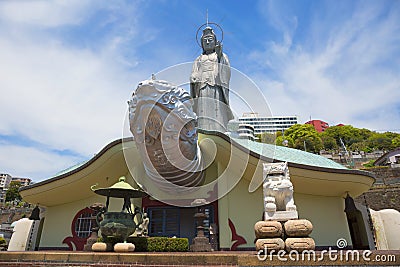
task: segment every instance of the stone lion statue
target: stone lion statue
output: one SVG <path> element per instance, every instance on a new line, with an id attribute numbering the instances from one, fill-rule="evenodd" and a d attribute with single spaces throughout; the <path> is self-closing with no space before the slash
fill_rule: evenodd
<path id="1" fill-rule="evenodd" d="M 265 212 L 288 211 L 297 211 L 295 203 L 294 205 L 293 190 L 293 186 L 290 180 L 288 165 L 286 161 L 281 163 L 263 163 L 263 181 L 264 203 Z"/>

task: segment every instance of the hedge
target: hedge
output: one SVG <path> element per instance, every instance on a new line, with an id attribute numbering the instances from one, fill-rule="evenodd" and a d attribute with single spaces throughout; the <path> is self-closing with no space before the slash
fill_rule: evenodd
<path id="1" fill-rule="evenodd" d="M 189 242 L 187 238 L 179 238 L 157 237 L 128 237 L 127 242 L 135 244 L 135 251 L 140 252 L 184 252 L 189 250 Z M 106 238 L 99 238 L 98 242 L 112 243 L 113 245 L 119 242 L 123 241 L 117 238 L 108 237 Z"/>

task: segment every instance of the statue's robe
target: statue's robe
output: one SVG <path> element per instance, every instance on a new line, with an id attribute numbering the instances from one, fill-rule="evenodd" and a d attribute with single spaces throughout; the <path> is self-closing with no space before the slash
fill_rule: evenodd
<path id="1" fill-rule="evenodd" d="M 227 124 L 230 120 L 234 118 L 231 110 L 229 106 L 229 82 L 231 74 L 230 66 L 228 57 L 224 54 L 218 59 L 217 53 L 214 52 L 210 54 L 203 54 L 196 58 L 194 62 L 190 79 L 191 96 L 193 97 L 195 101 L 194 110 L 198 117 L 198 128 L 223 132 L 225 132 Z"/>

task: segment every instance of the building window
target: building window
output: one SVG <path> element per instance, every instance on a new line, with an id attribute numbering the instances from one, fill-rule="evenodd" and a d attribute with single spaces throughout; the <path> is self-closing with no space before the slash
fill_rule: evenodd
<path id="1" fill-rule="evenodd" d="M 87 207 L 77 212 L 77 213 L 73 219 L 71 225 L 71 232 L 72 236 L 66 236 L 62 242 L 64 244 L 68 244 L 69 250 L 73 250 L 82 251 L 91 232 L 92 222 L 91 223 L 92 218 L 95 214 L 95 211 Z"/>
<path id="2" fill-rule="evenodd" d="M 84 211 L 86 212 L 82 212 L 77 218 L 75 222 L 75 231 L 77 236 L 81 238 L 87 238 L 91 234 L 92 224 L 92 217 L 93 211 Z"/>
<path id="3" fill-rule="evenodd" d="M 179 237 L 180 229 L 180 212 L 179 208 L 149 207 L 148 210 L 148 215 L 150 220 L 149 229 L 149 236 L 157 236 L 172 237 L 174 236 Z"/>

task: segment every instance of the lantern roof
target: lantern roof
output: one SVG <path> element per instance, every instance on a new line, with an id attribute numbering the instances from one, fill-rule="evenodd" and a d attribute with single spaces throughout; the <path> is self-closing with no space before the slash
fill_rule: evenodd
<path id="1" fill-rule="evenodd" d="M 104 188 L 94 189 L 95 186 L 92 186 L 92 192 L 93 190 L 96 194 L 110 197 L 123 198 L 142 198 L 146 196 L 148 194 L 141 190 L 133 188 L 130 184 L 125 181 L 126 179 L 124 175 L 119 178 L 119 182 L 115 183 L 115 184 L 108 188 Z"/>

